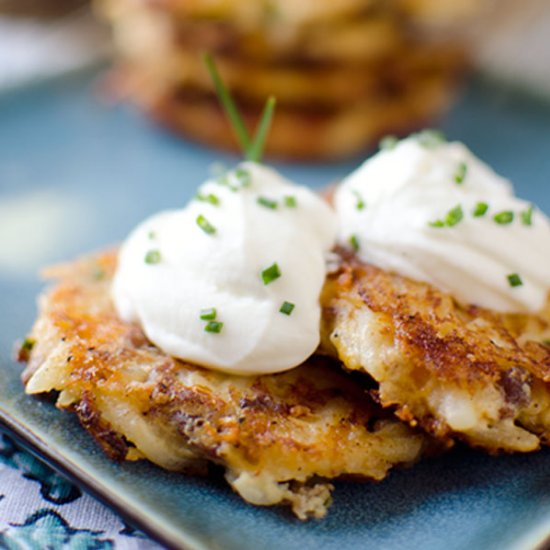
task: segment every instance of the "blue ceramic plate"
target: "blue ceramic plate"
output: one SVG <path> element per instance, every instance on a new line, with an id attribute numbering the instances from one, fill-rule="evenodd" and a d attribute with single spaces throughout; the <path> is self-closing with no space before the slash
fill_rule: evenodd
<path id="1" fill-rule="evenodd" d="M 49 402 L 24 396 L 19 377 L 21 367 L 10 359 L 13 342 L 27 333 L 35 315 L 35 297 L 42 287 L 36 275 L 39 266 L 120 241 L 137 222 L 155 211 L 184 204 L 215 160 L 231 163 L 236 160 L 176 139 L 153 127 L 131 110 L 102 105 L 94 93 L 95 74 L 87 72 L 0 97 L 0 365 L 0 418 L 53 464 L 62 469 L 127 518 L 167 546 L 203 549 L 350 549 L 354 548 L 399 549 L 532 549 L 541 546 L 550 534 L 550 449 L 531 455 L 492 458 L 463 448 L 439 459 L 426 461 L 409 470 L 395 471 L 383 483 L 337 483 L 333 506 L 326 520 L 300 523 L 284 509 L 255 508 L 246 504 L 219 479 L 203 479 L 168 473 L 146 463 L 117 465 L 109 462 L 70 415 L 57 411 Z M 491 83 L 476 81 L 469 87 L 460 103 L 442 124 L 449 137 L 463 140 L 481 157 L 515 182 L 518 193 L 550 212 L 550 104 Z M 349 171 L 356 163 L 326 165 L 278 165 L 281 171 L 296 180 L 319 188 Z"/>

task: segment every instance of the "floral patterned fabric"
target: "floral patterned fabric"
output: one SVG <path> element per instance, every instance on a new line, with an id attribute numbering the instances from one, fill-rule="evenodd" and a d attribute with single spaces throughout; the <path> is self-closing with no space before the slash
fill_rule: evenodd
<path id="1" fill-rule="evenodd" d="M 115 514 L 38 460 L 19 447 L 7 435 L 0 435 L 0 547 L 12 550 L 98 550 L 111 549 L 134 550 L 157 550 L 161 548 L 140 532 L 127 525 Z"/>

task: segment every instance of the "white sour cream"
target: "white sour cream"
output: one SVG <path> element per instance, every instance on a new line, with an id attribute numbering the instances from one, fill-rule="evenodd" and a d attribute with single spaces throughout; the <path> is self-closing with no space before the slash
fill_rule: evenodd
<path id="1" fill-rule="evenodd" d="M 196 194 L 204 200 L 192 200 L 184 209 L 162 212 L 146 220 L 133 231 L 121 248 L 112 290 L 115 306 L 122 319 L 140 324 L 148 338 L 167 354 L 214 369 L 236 374 L 261 374 L 283 371 L 297 366 L 314 352 L 319 342 L 320 305 L 319 296 L 326 275 L 325 254 L 334 246 L 336 235 L 336 218 L 330 208 L 310 190 L 293 184 L 271 169 L 254 163 L 244 163 L 223 179 L 206 181 Z M 267 282 L 277 271 L 281 276 Z"/>
<path id="2" fill-rule="evenodd" d="M 425 281 L 453 294 L 461 302 L 475 304 L 500 311 L 533 312 L 541 309 L 546 302 L 550 285 L 550 224 L 547 217 L 529 203 L 514 196 L 511 184 L 478 159 L 460 142 L 423 145 L 419 137 L 411 136 L 390 149 L 379 152 L 346 178 L 335 194 L 335 206 L 339 221 L 338 243 L 356 248 L 361 260 L 418 280 Z"/>

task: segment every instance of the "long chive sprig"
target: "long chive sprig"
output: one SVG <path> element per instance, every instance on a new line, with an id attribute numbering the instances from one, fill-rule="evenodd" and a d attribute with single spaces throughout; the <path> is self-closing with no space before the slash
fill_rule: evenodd
<path id="1" fill-rule="evenodd" d="M 203 53 L 203 60 L 213 82 L 218 97 L 238 141 L 244 156 L 248 160 L 255 162 L 260 162 L 263 152 L 266 140 L 271 124 L 276 103 L 276 99 L 271 95 L 267 100 L 253 138 L 251 138 L 241 115 L 231 94 L 225 85 L 218 71 L 213 57 L 208 53 Z"/>
<path id="2" fill-rule="evenodd" d="M 270 96 L 267 100 L 265 105 L 259 122 L 256 130 L 254 139 L 246 155 L 247 159 L 258 163 L 262 157 L 266 139 L 270 128 L 276 103 L 276 100 L 274 96 Z"/>

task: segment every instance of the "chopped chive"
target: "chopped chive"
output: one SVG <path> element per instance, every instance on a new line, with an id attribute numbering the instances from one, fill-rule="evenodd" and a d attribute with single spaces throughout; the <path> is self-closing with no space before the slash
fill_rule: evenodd
<path id="1" fill-rule="evenodd" d="M 463 210 L 461 205 L 458 205 L 453 208 L 449 210 L 444 219 L 440 219 L 428 222 L 428 225 L 435 228 L 452 227 L 458 224 L 463 218 Z"/>
<path id="2" fill-rule="evenodd" d="M 295 308 L 295 304 L 285 301 L 284 301 L 279 310 L 279 312 L 289 316 Z"/>
<path id="3" fill-rule="evenodd" d="M 148 232 L 148 238 L 152 240 L 156 238 L 156 233 L 152 230 Z"/>
<path id="4" fill-rule="evenodd" d="M 467 174 L 468 167 L 466 163 L 465 162 L 461 162 L 458 166 L 454 176 L 454 179 L 455 183 L 459 184 L 459 185 L 463 183 Z"/>
<path id="5" fill-rule="evenodd" d="M 212 193 L 206 194 L 197 193 L 194 198 L 199 201 L 208 203 L 212 205 L 217 206 L 220 204 L 220 200 L 218 196 Z"/>
<path id="6" fill-rule="evenodd" d="M 200 319 L 203 320 L 215 320 L 217 315 L 217 311 L 216 308 L 207 308 L 205 309 L 201 309 L 200 314 Z"/>
<path id="7" fill-rule="evenodd" d="M 242 187 L 241 185 L 237 185 L 233 184 L 230 180 L 229 174 L 227 173 L 222 175 L 215 180 L 218 184 L 226 187 L 230 189 L 231 191 L 236 192 Z"/>
<path id="8" fill-rule="evenodd" d="M 271 266 L 265 269 L 261 272 L 261 276 L 265 286 L 269 284 L 280 277 L 281 273 L 279 267 L 277 263 L 273 263 Z"/>
<path id="9" fill-rule="evenodd" d="M 357 210 L 363 210 L 365 207 L 365 203 L 361 195 L 358 190 L 354 190 L 352 191 L 356 198 L 356 205 L 355 205 Z"/>
<path id="10" fill-rule="evenodd" d="M 205 325 L 204 330 L 205 332 L 214 333 L 220 333 L 223 327 L 223 322 L 215 321 L 211 320 Z"/>
<path id="11" fill-rule="evenodd" d="M 395 148 L 399 141 L 397 137 L 393 135 L 388 135 L 384 137 L 379 141 L 379 149 L 382 150 L 391 150 Z"/>
<path id="12" fill-rule="evenodd" d="M 452 227 L 458 224 L 463 218 L 463 211 L 461 205 L 457 205 L 457 206 L 450 210 L 447 214 L 445 218 L 445 226 Z"/>
<path id="13" fill-rule="evenodd" d="M 517 273 L 513 273 L 506 276 L 511 287 L 515 287 L 522 286 L 523 282 L 521 278 Z"/>
<path id="14" fill-rule="evenodd" d="M 284 205 L 290 208 L 295 208 L 297 205 L 297 200 L 295 196 L 285 196 L 284 199 Z"/>
<path id="15" fill-rule="evenodd" d="M 472 212 L 473 217 L 481 217 L 485 215 L 488 210 L 489 206 L 487 203 L 483 202 L 478 202 L 475 206 L 473 211 Z"/>
<path id="16" fill-rule="evenodd" d="M 235 169 L 234 174 L 239 183 L 240 187 L 249 187 L 252 183 L 252 177 L 249 171 L 243 167 L 239 167 Z"/>
<path id="17" fill-rule="evenodd" d="M 211 235 L 215 233 L 216 229 L 203 215 L 199 215 L 196 220 L 197 225 L 207 234 Z"/>
<path id="18" fill-rule="evenodd" d="M 439 130 L 433 129 L 425 129 L 415 134 L 416 139 L 423 147 L 428 148 L 433 148 L 438 146 L 446 142 L 446 138 L 443 132 Z"/>
<path id="19" fill-rule="evenodd" d="M 275 210 L 278 206 L 276 201 L 262 196 L 257 197 L 257 203 L 267 208 Z"/>
<path id="20" fill-rule="evenodd" d="M 259 162 L 262 156 L 265 143 L 271 124 L 276 103 L 275 97 L 270 96 L 267 100 L 259 122 L 257 126 L 254 139 L 247 151 L 246 158 L 254 162 Z"/>
<path id="21" fill-rule="evenodd" d="M 493 220 L 497 223 L 501 225 L 503 225 L 510 224 L 514 219 L 514 213 L 511 211 L 501 211 L 493 216 Z"/>
<path id="22" fill-rule="evenodd" d="M 25 362 L 29 361 L 31 353 L 36 343 L 35 339 L 28 337 L 26 337 L 21 344 L 17 352 L 17 360 L 20 361 Z"/>
<path id="23" fill-rule="evenodd" d="M 20 350 L 23 352 L 28 352 L 32 351 L 36 343 L 36 340 L 32 338 L 28 337 L 26 337 L 23 341 L 21 345 Z"/>
<path id="24" fill-rule="evenodd" d="M 231 191 L 236 192 L 243 188 L 248 187 L 252 184 L 252 177 L 249 171 L 242 167 L 238 167 L 231 173 L 229 172 L 222 175 L 216 179 L 216 183 L 228 187 Z M 230 180 L 232 174 L 237 181 L 236 184 Z"/>
<path id="25" fill-rule="evenodd" d="M 148 251 L 145 256 L 145 263 L 150 264 L 156 264 L 160 262 L 161 260 L 161 255 L 159 250 L 155 249 Z"/>
<path id="26" fill-rule="evenodd" d="M 225 86 L 219 74 L 214 60 L 210 54 L 206 53 L 203 56 L 203 60 L 214 84 L 218 97 L 231 124 L 233 130 L 236 136 L 242 151 L 247 154 L 251 146 L 250 136 L 242 118 L 231 95 Z"/>
<path id="27" fill-rule="evenodd" d="M 360 248 L 359 241 L 356 235 L 354 234 L 349 237 L 349 242 L 354 251 L 357 252 L 359 249 Z"/>
<path id="28" fill-rule="evenodd" d="M 550 347 L 550 339 L 544 339 L 546 340 L 542 340 L 542 344 L 548 347 Z"/>
<path id="29" fill-rule="evenodd" d="M 529 207 L 524 211 L 520 213 L 522 224 L 527 226 L 531 226 L 532 222 L 533 206 L 529 204 Z"/>
<path id="30" fill-rule="evenodd" d="M 106 272 L 101 267 L 97 266 L 93 269 L 92 278 L 96 281 L 100 281 L 106 278 Z"/>

